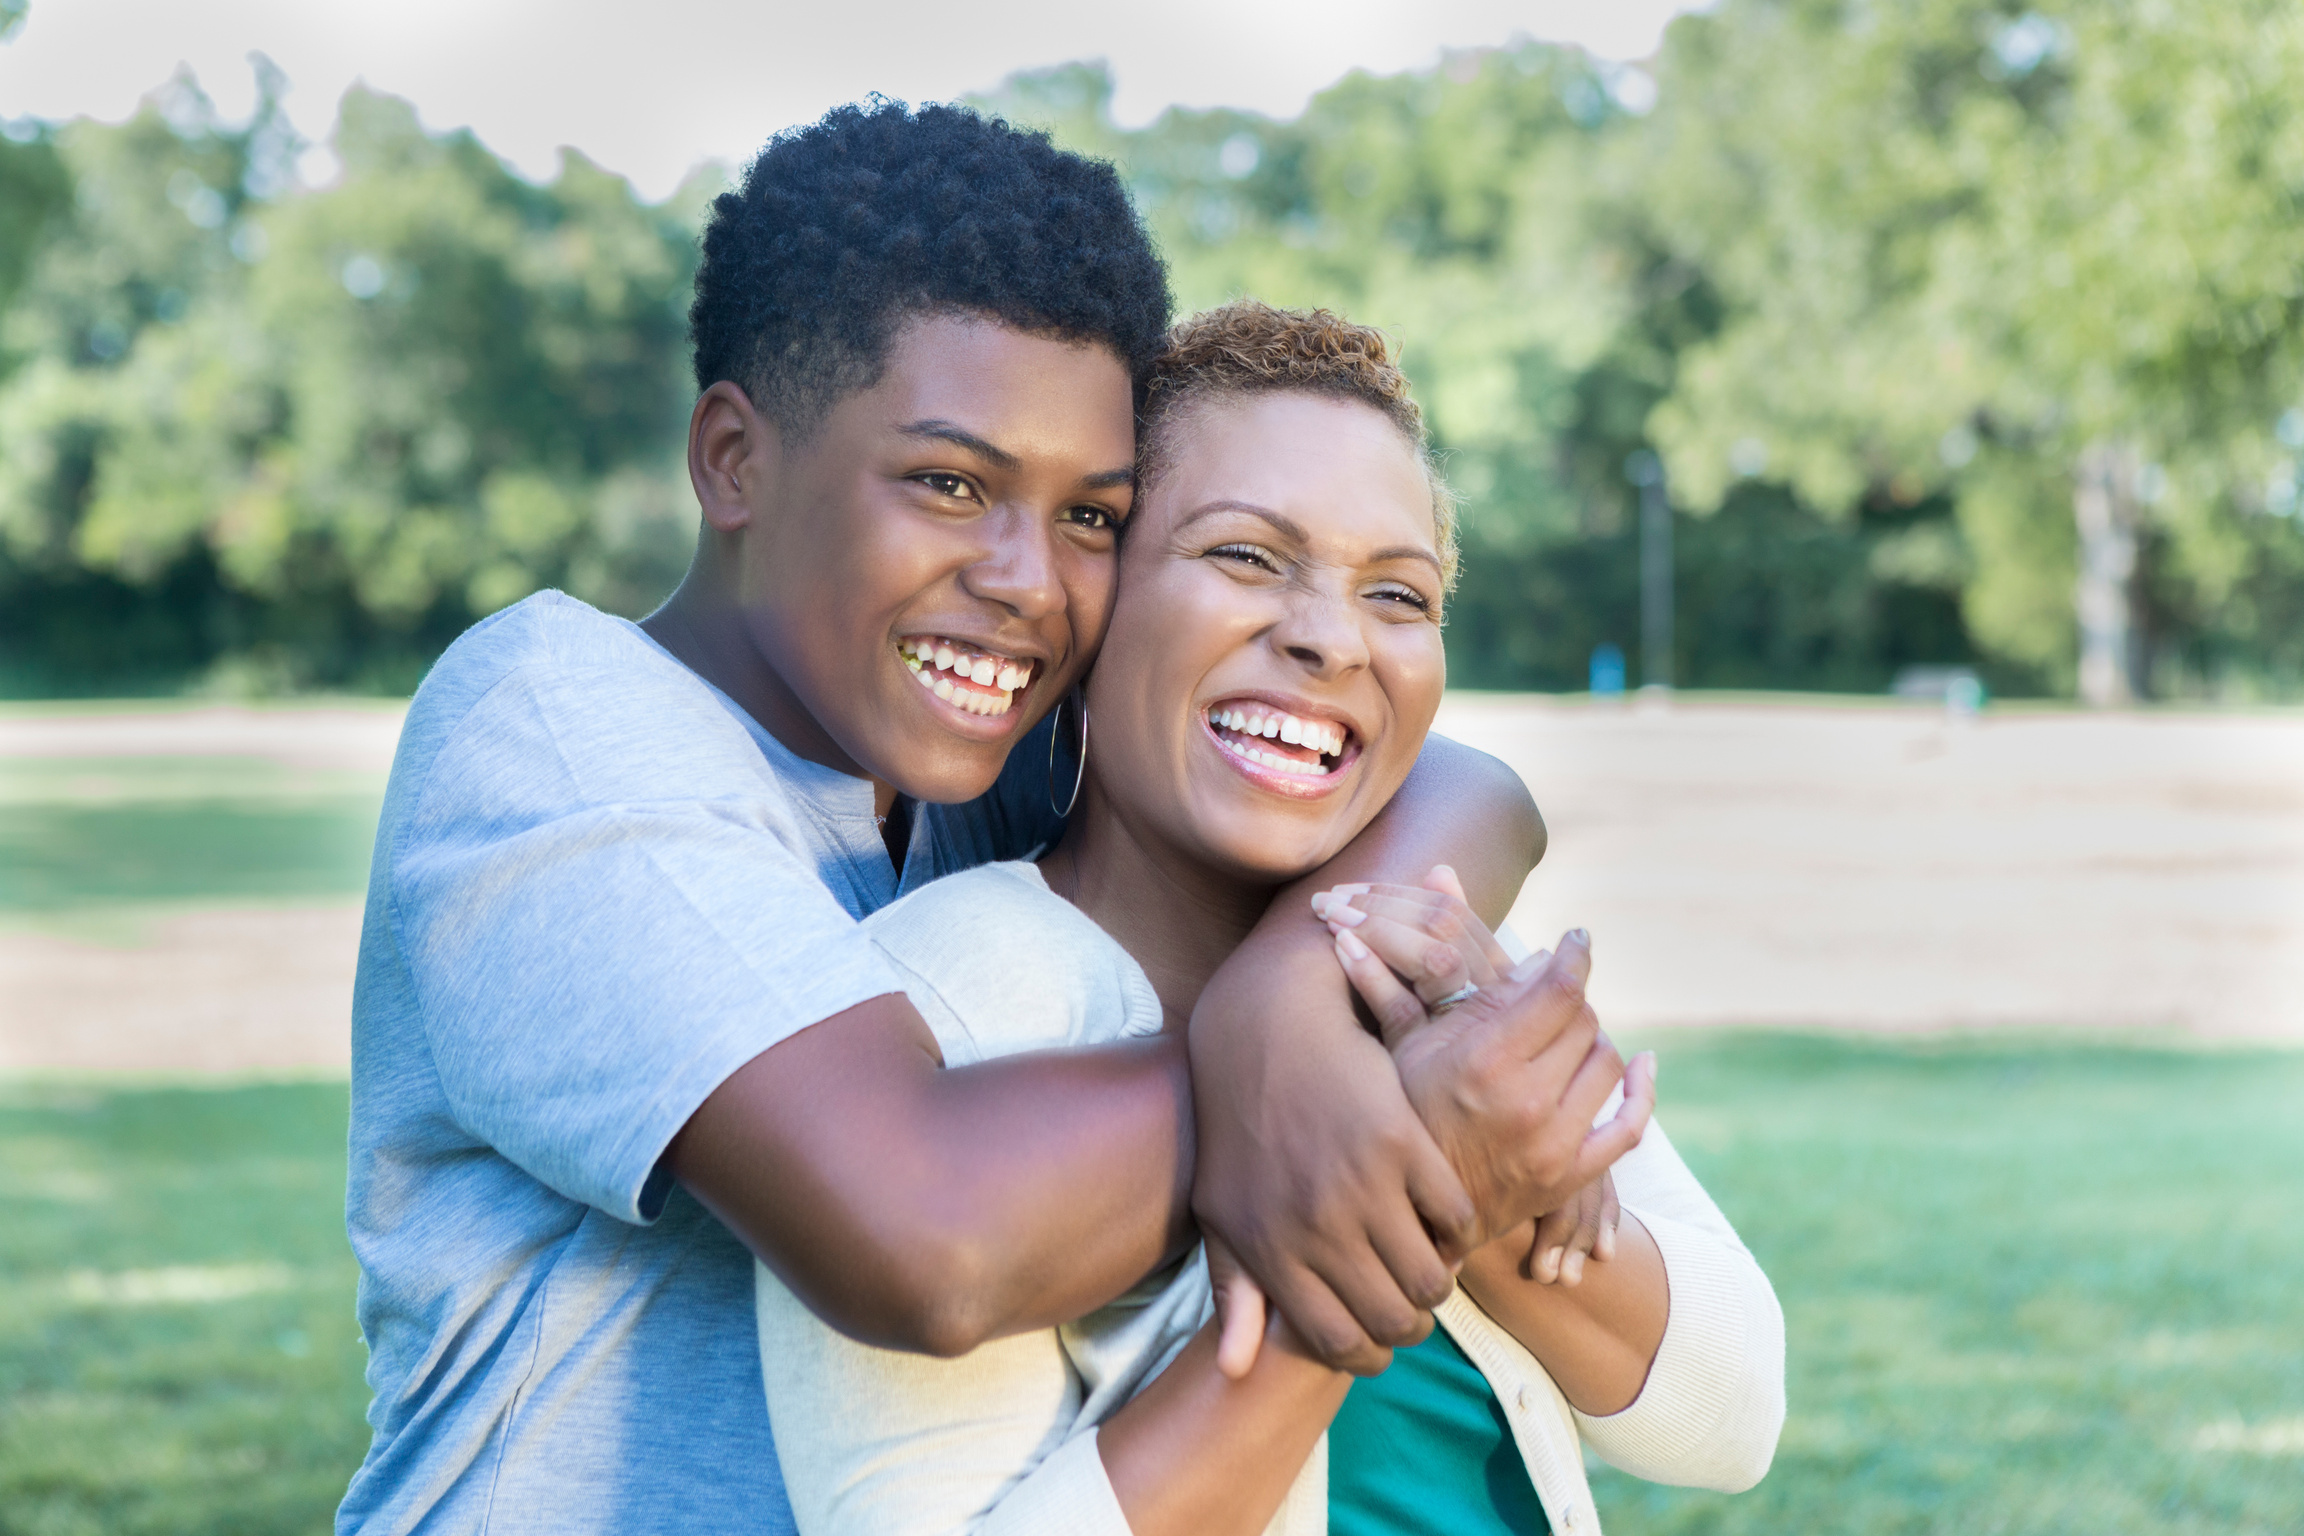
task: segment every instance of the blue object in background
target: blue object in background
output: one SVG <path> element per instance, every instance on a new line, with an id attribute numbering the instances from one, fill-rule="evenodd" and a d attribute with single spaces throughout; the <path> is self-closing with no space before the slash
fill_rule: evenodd
<path id="1" fill-rule="evenodd" d="M 1592 650 L 1589 665 L 1589 690 L 1594 696 L 1621 697 L 1626 690 L 1626 665 L 1623 650 L 1613 643 L 1603 643 Z"/>

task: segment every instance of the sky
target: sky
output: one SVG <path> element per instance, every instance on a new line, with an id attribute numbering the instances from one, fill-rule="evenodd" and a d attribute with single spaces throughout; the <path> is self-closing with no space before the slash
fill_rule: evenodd
<path id="1" fill-rule="evenodd" d="M 230 120 L 245 117 L 254 96 L 250 52 L 267 54 L 288 76 L 287 113 L 304 136 L 324 140 L 343 91 L 357 81 L 411 100 L 430 129 L 467 128 L 528 176 L 549 177 L 565 144 L 629 178 L 646 197 L 663 197 L 700 161 L 741 164 L 775 131 L 871 91 L 918 103 L 988 88 L 1017 69 L 1102 57 L 1114 70 L 1118 119 L 1140 125 L 1171 105 L 1238 107 L 1284 117 L 1355 67 L 1386 73 L 1432 64 L 1444 49 L 1499 44 L 1519 35 L 1574 42 L 1609 60 L 1646 57 L 1685 0 L 1172 0 L 1160 4 L 1098 5 L 1072 0 L 779 1 L 653 0 L 648 5 L 567 0 L 31 0 L 27 22 L 0 50 L 0 118 L 119 120 L 184 64 Z M 323 148 L 304 163 L 306 177 L 325 180 L 330 162 Z"/>

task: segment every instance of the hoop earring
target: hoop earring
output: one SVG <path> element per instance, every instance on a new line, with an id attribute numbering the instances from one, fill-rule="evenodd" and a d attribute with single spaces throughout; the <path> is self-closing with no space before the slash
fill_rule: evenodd
<path id="1" fill-rule="evenodd" d="M 1052 714 L 1048 772 L 1049 776 L 1048 797 L 1052 809 L 1058 817 L 1068 817 L 1076 804 L 1083 781 L 1088 747 L 1088 713 L 1084 699 L 1077 688 L 1058 703 Z M 1078 753 L 1075 780 L 1070 796 L 1062 807 L 1057 806 L 1053 794 L 1056 742 L 1060 729 L 1060 715 L 1066 702 L 1075 703 L 1080 719 Z"/>

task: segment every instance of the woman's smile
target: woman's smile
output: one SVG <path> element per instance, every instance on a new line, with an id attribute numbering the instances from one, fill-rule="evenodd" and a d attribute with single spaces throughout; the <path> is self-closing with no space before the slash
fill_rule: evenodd
<path id="1" fill-rule="evenodd" d="M 1361 733 L 1335 713 L 1294 699 L 1276 699 L 1252 693 L 1226 696 L 1198 713 L 1206 735 L 1227 764 L 1259 789 L 1297 799 L 1321 798 L 1342 787 L 1361 757 Z"/>

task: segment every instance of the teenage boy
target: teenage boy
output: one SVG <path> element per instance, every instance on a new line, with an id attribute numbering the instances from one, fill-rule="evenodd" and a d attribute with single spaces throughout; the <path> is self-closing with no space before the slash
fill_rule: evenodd
<path id="1" fill-rule="evenodd" d="M 853 920 L 942 872 L 1026 852 L 1055 833 L 1043 718 L 1082 673 L 1102 635 L 1133 477 L 1133 386 L 1170 316 L 1163 271 L 1111 170 L 960 110 L 873 106 L 779 137 L 712 213 L 692 316 L 699 387 L 688 452 L 704 522 L 693 570 L 668 606 L 639 627 L 546 593 L 475 625 L 437 664 L 410 707 L 378 834 L 355 999 L 349 1231 L 360 1260 L 374 1443 L 337 1516 L 340 1531 L 788 1531 L 754 1346 L 749 1247 L 836 1325 L 866 1340 L 943 1354 L 1105 1303 L 1189 1239 L 1194 1206 L 1325 1354 L 1366 1370 L 1422 1331 L 1482 1218 L 1406 1103 L 1384 1050 L 1357 1027 L 1325 933 L 1291 892 L 1208 992 L 1185 1048 L 1172 1039 L 943 1071 L 931 1036 Z M 1541 852 L 1542 828 L 1515 777 L 1479 755 L 1435 741 L 1398 803 L 1319 880 L 1412 877 L 1444 858 L 1493 920 Z"/>

